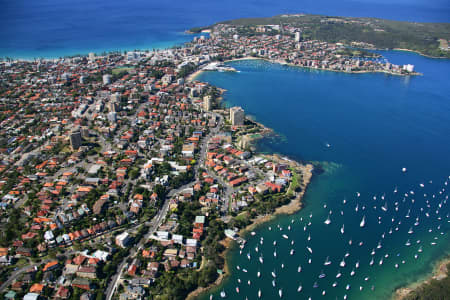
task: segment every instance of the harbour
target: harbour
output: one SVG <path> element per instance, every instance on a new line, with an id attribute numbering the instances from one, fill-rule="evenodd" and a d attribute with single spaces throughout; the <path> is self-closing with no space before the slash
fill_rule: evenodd
<path id="1" fill-rule="evenodd" d="M 328 83 L 342 81 L 344 86 L 353 79 L 352 75 L 309 71 L 258 61 L 243 61 L 230 64 L 241 73 L 204 73 L 197 77 L 227 90 L 224 99 L 229 105 L 241 105 L 261 122 L 285 138 L 261 140 L 257 148 L 262 151 L 274 151 L 298 160 L 307 159 L 318 160 L 324 170 L 310 185 L 304 201 L 306 206 L 298 213 L 291 216 L 281 216 L 258 227 L 255 235 L 245 235 L 247 242 L 242 251 L 232 250 L 227 257 L 232 270 L 220 290 L 226 291 L 228 300 L 243 297 L 269 299 L 279 298 L 278 290 L 282 288 L 283 299 L 329 297 L 341 299 L 376 299 L 392 297 L 397 287 L 419 280 L 432 270 L 434 262 L 448 254 L 448 213 L 446 183 L 448 178 L 446 162 L 421 154 L 432 145 L 439 145 L 438 153 L 450 146 L 444 137 L 446 130 L 438 120 L 444 120 L 445 116 L 434 115 L 434 136 L 413 152 L 404 150 L 400 144 L 407 145 L 398 131 L 406 132 L 405 125 L 397 126 L 393 135 L 386 134 L 383 123 L 372 123 L 371 135 L 379 138 L 390 147 L 398 148 L 398 154 L 390 153 L 389 149 L 381 150 L 381 154 L 374 154 L 374 142 L 361 138 L 356 129 L 352 130 L 349 137 L 341 136 L 337 128 L 329 125 L 346 118 L 338 116 L 329 109 L 316 110 L 316 104 L 306 96 L 313 90 L 304 87 L 317 79 Z M 339 95 L 340 88 L 335 89 L 333 99 L 323 95 L 313 95 L 323 108 L 325 103 L 338 100 L 349 111 L 338 110 L 350 121 L 359 115 L 347 115 L 354 111 L 350 106 L 372 108 L 369 123 L 376 120 L 387 120 L 382 116 L 395 107 L 396 118 L 412 118 L 410 105 L 420 105 L 421 97 L 417 97 L 407 104 L 399 98 L 393 102 L 376 102 L 361 90 L 353 91 L 359 95 L 347 100 Z M 400 86 L 414 95 L 418 88 L 427 87 L 446 66 L 431 72 L 437 62 L 410 54 L 389 52 L 390 58 L 397 61 L 414 59 L 415 64 L 432 73 L 424 82 L 380 75 L 370 75 L 371 82 L 385 81 L 384 85 Z M 292 93 L 282 91 L 263 97 L 267 90 L 244 93 L 255 82 L 260 82 L 262 76 L 277 76 L 279 71 L 289 73 L 283 79 L 284 87 Z M 288 129 L 278 126 L 274 118 L 307 118 Z M 301 93 L 293 93 L 289 88 L 291 80 L 298 81 L 303 80 Z M 418 122 L 414 136 L 426 137 L 429 129 L 422 130 L 423 123 Z M 271 97 L 285 99 L 283 110 L 275 107 Z M 234 83 L 239 76 L 243 85 L 228 85 L 226 77 L 232 77 Z M 211 293 L 215 299 L 218 294 L 213 292 L 204 294 L 205 300 Z M 250 280 L 251 286 L 238 283 L 238 279 L 244 283 Z M 301 107 L 306 114 L 298 113 L 300 109 L 291 107 Z M 444 101 L 447 96 L 441 95 L 438 101 Z M 393 137 L 400 138 L 399 144 L 393 141 Z M 248 272 L 235 270 L 236 265 Z M 426 164 L 417 158 L 426 157 Z M 374 132 L 382 130 L 384 137 Z M 423 112 L 418 119 L 427 118 Z M 239 286 L 239 297 L 234 291 Z"/>

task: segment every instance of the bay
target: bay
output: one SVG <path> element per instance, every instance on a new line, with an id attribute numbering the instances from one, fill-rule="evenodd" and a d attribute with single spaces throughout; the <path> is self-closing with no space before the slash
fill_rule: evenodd
<path id="1" fill-rule="evenodd" d="M 342 298 L 345 294 L 350 299 L 387 299 L 397 287 L 424 277 L 437 260 L 450 253 L 448 214 L 450 210 L 448 204 L 443 202 L 448 195 L 444 183 L 450 174 L 450 162 L 448 155 L 450 148 L 450 89 L 446 83 L 450 63 L 446 60 L 436 60 L 405 52 L 388 51 L 381 53 L 392 62 L 398 64 L 412 63 L 424 76 L 403 77 L 380 74 L 346 74 L 284 66 L 263 61 L 239 61 L 230 63 L 240 73 L 204 72 L 197 79 L 227 89 L 224 100 L 228 106 L 239 105 L 257 120 L 274 129 L 278 136 L 264 139 L 258 145 L 259 150 L 280 153 L 295 159 L 321 162 L 325 172 L 314 179 L 305 197 L 306 208 L 294 216 L 281 217 L 260 227 L 256 236 L 248 236 L 248 243 L 240 256 L 237 248 L 229 253 L 232 274 L 214 295 L 223 289 L 230 299 L 257 299 L 257 292 L 260 288 L 264 299 L 278 298 L 278 289 L 282 289 L 284 299 L 317 298 L 325 291 L 326 299 Z M 349 254 L 344 268 L 338 266 L 345 253 Z M 359 225 L 364 215 L 367 223 L 362 229 Z M 273 288 L 271 272 L 278 274 Z M 235 269 L 237 265 L 248 270 L 248 274 Z M 330 212 L 331 225 L 323 224 Z M 264 256 L 264 265 L 258 262 L 259 255 Z M 345 223 L 345 234 L 340 234 L 340 228 Z M 282 233 L 289 235 L 289 241 L 282 238 Z M 296 290 L 301 283 L 303 288 L 300 294 Z M 327 256 L 332 263 L 324 266 Z M 308 252 L 306 246 L 314 250 L 313 255 Z M 334 278 L 338 272 L 343 273 L 339 279 Z M 327 277 L 318 279 L 322 271 Z M 237 285 L 240 289 L 239 295 L 234 291 Z M 373 256 L 375 261 L 373 265 L 368 264 Z M 289 255 L 291 249 L 295 249 L 295 255 Z M 387 212 L 380 208 L 387 204 Z M 264 240 L 263 246 L 259 243 L 261 236 Z M 257 279 L 258 270 L 263 275 Z M 405 246 L 409 239 L 412 246 Z M 417 252 L 421 245 L 424 252 Z M 300 264 L 303 272 L 297 272 Z M 254 249 L 258 243 L 259 253 Z M 349 275 L 353 269 L 356 275 Z M 348 283 L 351 289 L 344 289 Z M 336 280 L 337 286 L 331 287 Z"/>

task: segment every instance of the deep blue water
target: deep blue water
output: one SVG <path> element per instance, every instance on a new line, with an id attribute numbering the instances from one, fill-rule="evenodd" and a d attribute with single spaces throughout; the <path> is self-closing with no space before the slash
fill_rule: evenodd
<path id="1" fill-rule="evenodd" d="M 0 5 L 0 57 L 34 58 L 39 57 L 58 57 L 67 55 L 86 54 L 91 51 L 99 53 L 105 51 L 162 48 L 182 43 L 193 37 L 182 33 L 192 27 L 212 24 L 218 21 L 243 17 L 260 17 L 286 13 L 306 13 L 351 16 L 366 16 L 400 20 L 427 22 L 450 22 L 450 6 L 447 0 L 391 0 L 346 0 L 342 1 L 322 0 L 285 0 L 275 1 L 263 0 L 240 1 L 236 0 L 220 1 L 201 0 L 193 1 L 174 0 L 170 1 L 135 0 L 131 1 L 49 0 L 20 0 L 10 1 L 2 0 Z"/>
<path id="2" fill-rule="evenodd" d="M 387 299 L 396 287 L 419 279 L 429 271 L 435 261 L 450 253 L 449 222 L 448 215 L 450 208 L 444 197 L 449 196 L 444 183 L 450 174 L 450 119 L 450 88 L 447 83 L 450 64 L 449 60 L 436 60 L 405 52 L 382 52 L 392 62 L 398 64 L 412 63 L 423 76 L 403 77 L 380 74 L 349 74 L 319 71 L 277 65 L 262 61 L 241 61 L 231 63 L 240 73 L 205 72 L 196 78 L 226 89 L 225 100 L 227 105 L 239 105 L 259 121 L 274 129 L 280 137 L 263 139 L 259 144 L 260 151 L 277 152 L 299 160 L 319 161 L 326 172 L 315 178 L 305 197 L 306 208 L 292 217 L 281 217 L 259 228 L 256 237 L 248 236 L 248 244 L 240 256 L 238 250 L 232 251 L 230 257 L 233 273 L 222 288 L 217 291 L 225 290 L 230 299 L 255 298 L 260 288 L 264 299 L 278 298 L 278 289 L 283 288 L 283 299 L 317 299 L 342 299 L 346 293 L 350 299 Z M 338 265 L 347 251 L 350 255 L 343 269 Z M 261 237 L 265 238 L 264 245 L 260 245 L 258 254 L 254 249 Z M 272 270 L 277 274 L 276 287 L 272 287 Z M 374 265 L 370 267 L 371 251 L 375 247 Z M 332 210 L 330 226 L 323 222 Z M 362 228 L 358 225 L 364 215 L 367 225 Z M 327 256 L 333 262 L 328 267 L 323 264 Z M 236 265 L 247 269 L 248 273 L 235 270 Z M 259 263 L 257 257 L 263 254 L 264 264 Z M 303 292 L 297 293 L 298 284 L 303 285 Z M 341 224 L 345 224 L 345 234 L 340 233 Z M 322 271 L 327 275 L 324 279 L 317 278 Z M 313 249 L 313 255 L 306 251 L 306 245 Z M 289 240 L 281 238 L 282 233 L 287 233 Z M 295 248 L 295 254 L 290 257 L 289 250 Z M 256 277 L 257 270 L 263 274 L 260 279 Z M 383 248 L 375 249 L 380 240 Z M 296 272 L 299 265 L 303 268 L 301 273 Z M 234 291 L 237 285 L 240 289 L 239 295 Z M 380 208 L 387 203 L 387 212 Z M 422 244 L 423 253 L 416 252 Z M 412 246 L 404 245 L 409 238 Z M 340 270 L 342 277 L 334 278 Z M 289 223 L 292 227 L 290 232 L 286 229 Z M 278 241 L 277 246 L 272 245 L 274 239 Z M 277 258 L 272 257 L 275 250 L 278 254 Z M 248 251 L 251 255 L 251 261 L 246 256 Z M 315 281 L 320 287 L 312 288 Z M 280 233 L 277 224 L 284 229 Z M 349 275 L 354 268 L 355 276 Z M 420 223 L 415 227 L 416 217 Z M 358 260 L 361 267 L 355 268 Z M 404 166 L 408 172 L 401 172 Z M 348 283 L 351 289 L 344 289 Z M 413 232 L 407 233 L 412 226 Z M 331 287 L 336 280 L 337 286 Z"/>

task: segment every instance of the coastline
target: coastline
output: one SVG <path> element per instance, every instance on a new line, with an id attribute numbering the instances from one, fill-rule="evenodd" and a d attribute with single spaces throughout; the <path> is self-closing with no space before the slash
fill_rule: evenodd
<path id="1" fill-rule="evenodd" d="M 412 292 L 413 292 L 419 288 L 423 285 L 429 283 L 432 279 L 437 280 L 441 280 L 447 277 L 447 266 L 450 262 L 450 258 L 448 256 L 436 262 L 433 267 L 431 274 L 424 279 L 422 279 L 395 290 L 391 300 L 402 300 Z"/>
<path id="2" fill-rule="evenodd" d="M 436 59 L 450 59 L 447 57 L 438 57 L 425 54 L 422 53 L 418 51 L 409 49 L 399 48 L 394 48 L 391 50 L 397 51 L 410 52 L 418 54 L 425 57 Z M 378 49 L 381 50 L 383 49 Z"/>
<path id="3" fill-rule="evenodd" d="M 361 74 L 380 73 L 397 76 L 423 76 L 423 73 L 415 72 L 408 74 L 401 74 L 392 72 L 388 70 L 372 70 L 350 71 L 350 72 L 339 70 L 335 70 L 327 68 L 318 68 L 305 66 L 295 65 L 297 64 L 288 63 L 276 60 L 271 60 L 266 58 L 260 57 L 247 56 L 245 57 L 232 59 L 223 61 L 224 63 L 231 62 L 249 60 L 261 60 L 276 64 L 283 65 L 291 67 L 295 67 L 304 69 L 322 71 L 329 71 L 337 73 L 352 74 Z M 188 76 L 186 80 L 189 81 L 193 81 L 199 75 L 205 71 L 200 69 L 193 73 Z M 402 49 L 393 49 L 399 51 Z M 414 53 L 415 51 L 410 50 Z M 429 58 L 434 58 L 433 56 Z"/>
<path id="4" fill-rule="evenodd" d="M 269 215 L 260 215 L 250 221 L 252 223 L 243 228 L 238 232 L 239 236 L 243 236 L 257 227 L 271 220 L 280 215 L 291 215 L 301 210 L 303 206 L 302 200 L 312 179 L 314 166 L 311 164 L 302 165 L 296 161 L 284 158 L 277 154 L 263 155 L 263 156 L 274 161 L 284 163 L 302 172 L 302 178 L 300 186 L 301 190 L 289 203 L 276 208 L 274 213 Z M 227 277 L 231 274 L 229 262 L 227 258 L 229 251 L 233 250 L 232 239 L 227 237 L 219 242 L 225 246 L 225 250 L 220 254 L 224 259 L 224 265 L 223 274 L 220 274 L 216 280 L 207 287 L 199 287 L 190 293 L 189 293 L 185 300 L 192 300 L 204 293 L 216 287 L 220 286 Z"/>
<path id="5" fill-rule="evenodd" d="M 196 77 L 197 77 L 204 72 L 206 71 L 202 69 L 199 69 L 194 72 L 186 77 L 186 81 L 189 82 L 190 82 L 194 81 Z M 253 56 L 246 56 L 248 57 L 239 58 L 228 60 L 223 61 L 224 63 L 229 62 L 244 60 L 258 60 L 263 58 L 251 57 Z"/>

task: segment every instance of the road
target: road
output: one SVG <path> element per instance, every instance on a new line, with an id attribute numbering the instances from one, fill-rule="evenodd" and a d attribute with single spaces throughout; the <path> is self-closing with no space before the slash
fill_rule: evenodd
<path id="1" fill-rule="evenodd" d="M 51 261 L 56 260 L 54 259 L 45 259 L 45 260 L 35 263 L 26 265 L 19 269 L 11 273 L 7 280 L 2 284 L 0 286 L 0 293 L 1 293 L 9 286 L 13 283 L 15 279 L 16 279 L 27 270 L 33 267 L 37 267 L 43 264 L 45 264 Z M 73 254 L 77 252 L 75 251 L 70 250 L 72 251 L 67 251 L 64 255 L 68 256 Z"/>
<path id="2" fill-rule="evenodd" d="M 185 189 L 193 186 L 195 180 L 178 188 L 170 190 L 166 196 L 164 204 L 152 221 L 149 229 L 147 233 L 139 242 L 136 246 L 131 249 L 129 255 L 123 259 L 118 267 L 117 272 L 112 278 L 106 290 L 106 300 L 111 300 L 117 287 L 118 283 L 126 264 L 126 262 L 129 258 L 133 258 L 141 250 L 143 246 L 149 238 L 165 220 L 169 208 L 170 200 L 173 196 Z M 212 114 L 219 118 L 218 123 L 202 141 L 200 145 L 199 158 L 198 162 L 194 168 L 194 178 L 197 178 L 196 174 L 198 171 L 199 167 L 204 166 L 204 161 L 206 156 L 207 146 L 210 139 L 219 132 L 223 122 L 223 118 L 220 114 Z"/>

